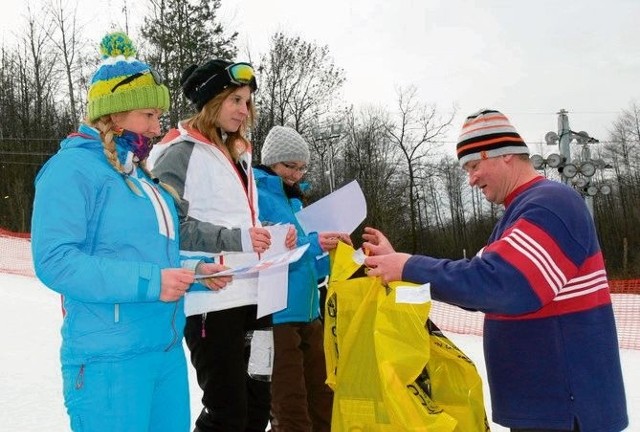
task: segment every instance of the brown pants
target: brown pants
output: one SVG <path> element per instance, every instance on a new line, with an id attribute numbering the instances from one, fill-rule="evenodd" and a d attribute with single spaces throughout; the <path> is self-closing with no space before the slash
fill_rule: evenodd
<path id="1" fill-rule="evenodd" d="M 271 387 L 272 399 L 271 407 L 272 413 L 271 427 L 274 432 L 330 432 L 333 392 L 325 383 L 326 377 L 326 370 L 323 343 L 323 327 L 320 319 L 307 323 L 291 323 L 274 325 L 273 329 L 275 353 Z"/>

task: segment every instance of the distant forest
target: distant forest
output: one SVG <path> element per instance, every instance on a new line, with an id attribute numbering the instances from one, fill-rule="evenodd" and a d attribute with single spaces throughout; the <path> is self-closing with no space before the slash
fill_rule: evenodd
<path id="1" fill-rule="evenodd" d="M 337 97 L 346 79 L 345 71 L 335 63 L 327 46 L 321 46 L 278 31 L 272 35 L 268 51 L 250 60 L 258 71 L 260 88 L 254 97 L 259 114 L 251 133 L 254 158 L 258 162 L 263 141 L 272 125 L 288 125 L 299 131 L 312 146 L 312 160 L 307 178 L 311 186 L 310 200 L 318 199 L 354 179 L 358 181 L 367 200 L 368 212 L 364 225 L 379 227 L 389 236 L 398 250 L 454 259 L 472 256 L 483 247 L 503 209 L 487 202 L 479 191 L 471 189 L 456 160 L 444 148 L 446 137 L 451 130 L 454 111 L 441 112 L 436 105 L 419 99 L 415 87 L 399 88 L 391 108 L 355 107 Z M 88 84 L 99 59 L 96 50 L 99 41 L 89 41 L 78 28 L 75 11 L 53 8 L 33 13 L 16 44 L 2 47 L 0 70 L 0 227 L 17 232 L 29 232 L 35 175 L 44 162 L 57 151 L 60 139 L 77 129 L 79 119 L 84 118 Z M 640 105 L 621 107 L 621 115 L 608 128 L 611 135 L 600 143 L 585 143 L 575 139 L 569 144 L 576 160 L 566 160 L 556 167 L 544 165 L 541 172 L 560 182 L 564 166 L 572 162 L 580 169 L 586 147 L 597 170 L 591 178 L 580 171 L 569 181 L 591 204 L 609 275 L 613 278 L 640 278 Z M 218 18 L 219 0 L 182 1 L 168 0 L 161 2 L 149 1 L 149 13 L 137 33 L 138 57 L 160 71 L 172 95 L 172 107 L 163 120 L 167 128 L 192 113 L 180 91 L 179 78 L 183 69 L 206 58 L 241 58 L 236 45 L 237 34 L 226 30 Z M 360 240 L 360 228 L 352 236 L 357 244 Z"/>

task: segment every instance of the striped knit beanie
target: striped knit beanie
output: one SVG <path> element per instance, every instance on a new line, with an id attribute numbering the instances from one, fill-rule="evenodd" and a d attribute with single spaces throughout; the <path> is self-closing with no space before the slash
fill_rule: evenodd
<path id="1" fill-rule="evenodd" d="M 468 161 L 479 160 L 509 154 L 529 154 L 529 148 L 505 115 L 495 110 L 483 109 L 467 117 L 463 125 L 457 144 L 457 155 L 460 165 L 464 166 Z"/>
<path id="2" fill-rule="evenodd" d="M 159 76 L 150 66 L 135 58 L 137 52 L 131 40 L 124 32 L 114 32 L 106 35 L 102 40 L 100 46 L 102 61 L 91 80 L 87 98 L 88 104 L 88 120 L 93 121 L 104 115 L 137 109 L 156 108 L 166 111 L 170 105 L 169 93 L 167 87 L 163 85 Z"/>
<path id="3" fill-rule="evenodd" d="M 310 151 L 307 143 L 301 135 L 293 128 L 284 126 L 274 126 L 269 132 L 261 150 L 261 163 L 268 166 L 281 162 L 303 162 L 308 165 L 310 158 Z"/>

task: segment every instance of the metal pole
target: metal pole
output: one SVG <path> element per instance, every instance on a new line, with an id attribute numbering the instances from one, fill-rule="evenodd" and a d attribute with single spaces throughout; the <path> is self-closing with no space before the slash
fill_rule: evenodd
<path id="1" fill-rule="evenodd" d="M 570 144 L 574 137 L 569 125 L 568 113 L 565 109 L 561 109 L 558 113 L 558 130 L 560 153 L 565 159 L 564 163 L 567 164 L 572 162 Z M 594 218 L 593 200 L 593 196 L 584 196 L 584 202 L 592 218 Z M 563 175 L 561 175 L 563 183 L 568 184 L 570 179 Z"/>
<path id="2" fill-rule="evenodd" d="M 584 196 L 584 201 L 593 220 L 594 218 L 593 198 L 593 196 Z"/>
<path id="3" fill-rule="evenodd" d="M 571 156 L 570 143 L 572 139 L 572 134 L 571 130 L 569 126 L 568 113 L 565 109 L 561 109 L 558 113 L 558 125 L 559 147 L 560 153 L 564 158 L 566 163 L 571 163 Z M 569 179 L 565 176 L 561 175 L 562 182 L 568 185 Z"/>
<path id="4" fill-rule="evenodd" d="M 331 194 L 334 190 L 335 185 L 334 172 L 334 165 L 333 144 L 333 138 L 329 138 L 329 149 L 330 153 L 329 164 L 329 181 L 330 192 Z"/>
<path id="5" fill-rule="evenodd" d="M 591 153 L 587 143 L 584 143 L 580 153 L 580 158 L 581 162 L 586 162 L 591 161 Z M 589 195 L 585 195 L 584 200 L 587 207 L 593 220 L 594 218 L 593 196 Z"/>

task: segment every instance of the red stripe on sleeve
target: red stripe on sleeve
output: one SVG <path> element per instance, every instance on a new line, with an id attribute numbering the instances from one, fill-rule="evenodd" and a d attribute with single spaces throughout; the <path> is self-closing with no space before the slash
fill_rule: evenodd
<path id="1" fill-rule="evenodd" d="M 520 219 L 513 226 L 506 230 L 500 239 L 486 247 L 484 251 L 496 253 L 524 276 L 533 290 L 544 305 L 552 300 L 566 283 L 571 278 L 576 274 L 577 268 L 549 234 L 536 225 L 524 219 Z"/>

